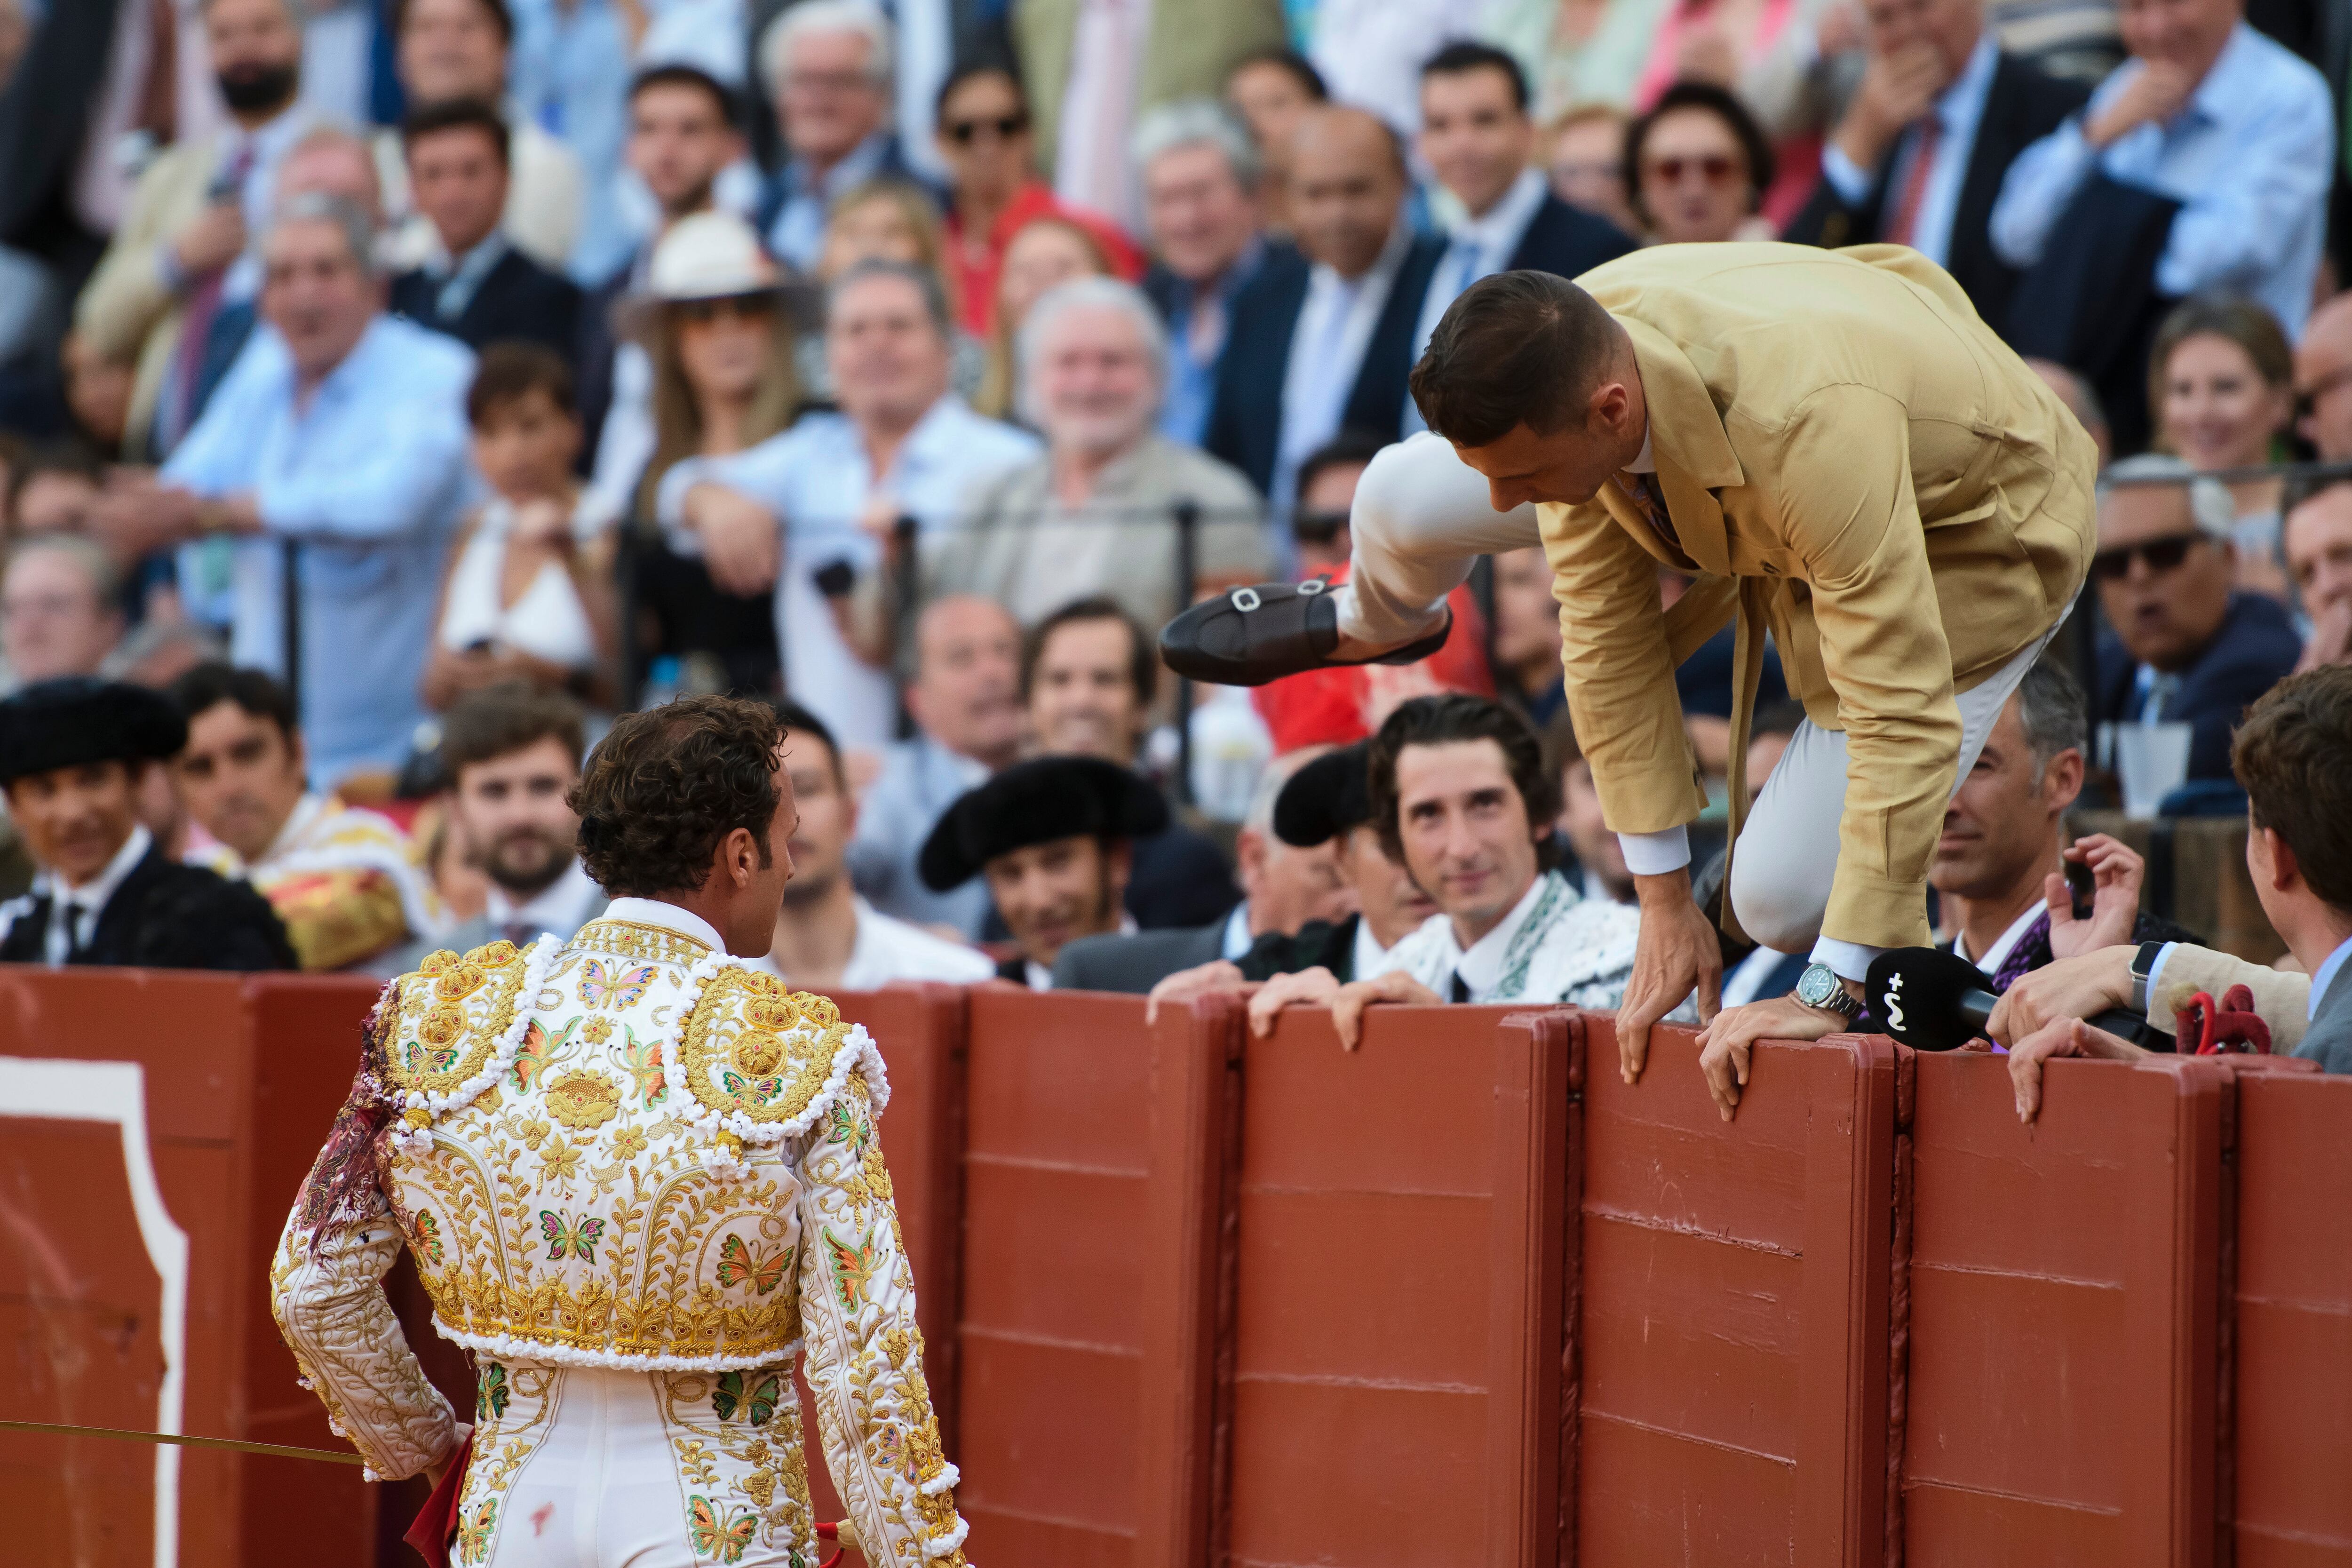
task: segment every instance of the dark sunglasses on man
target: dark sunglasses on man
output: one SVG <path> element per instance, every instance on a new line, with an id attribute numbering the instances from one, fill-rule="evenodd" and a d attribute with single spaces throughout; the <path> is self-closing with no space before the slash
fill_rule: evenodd
<path id="1" fill-rule="evenodd" d="M 1298 542 L 1313 545 L 1329 544 L 1349 521 L 1349 513 L 1343 510 L 1300 510 L 1292 515 L 1291 529 L 1294 537 Z"/>
<path id="2" fill-rule="evenodd" d="M 969 147 L 976 141 L 983 130 L 992 132 L 997 140 L 1009 141 L 1027 129 L 1029 121 L 1025 112 L 1002 116 L 982 117 L 954 121 L 944 128 L 946 135 L 958 146 Z"/>
<path id="3" fill-rule="evenodd" d="M 2181 566 L 2190 547 L 2208 537 L 2197 531 L 2166 536 L 2096 552 L 2091 561 L 2091 574 L 2102 581 L 2119 581 L 2127 574 L 2132 558 L 2137 556 L 2144 560 L 2151 573 L 2160 574 Z"/>

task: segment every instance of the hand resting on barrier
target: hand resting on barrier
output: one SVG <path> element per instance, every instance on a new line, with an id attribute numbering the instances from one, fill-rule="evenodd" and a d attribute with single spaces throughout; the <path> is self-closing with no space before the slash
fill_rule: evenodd
<path id="1" fill-rule="evenodd" d="M 2154 1054 L 2074 1018 L 2061 1018 L 2010 1045 L 2008 1063 L 2020 1121 L 2031 1124 L 2038 1113 L 2042 1099 L 2042 1062 L 2053 1057 L 2076 1057 L 2130 1061 L 2146 1058 Z"/>
<path id="2" fill-rule="evenodd" d="M 1699 1037 L 1701 1070 L 1724 1121 L 1731 1121 L 1750 1072 L 1752 1046 L 1766 1038 L 1811 1042 L 1849 1026 L 1837 1016 L 1802 1002 L 1790 994 L 1757 1001 L 1722 1011 L 1704 1026 Z"/>
<path id="3" fill-rule="evenodd" d="M 1183 1004 L 1202 995 L 1227 992 L 1246 995 L 1257 990 L 1257 985 L 1245 980 L 1240 968 L 1230 961 L 1221 959 L 1167 974 L 1152 986 L 1147 996 L 1146 1026 L 1156 1025 L 1159 1009 L 1163 1003 L 1173 1005 Z"/>
<path id="4" fill-rule="evenodd" d="M 2001 996 L 1986 1025 L 1991 1038 L 2014 1052 L 2022 1040 L 2066 1020 L 2081 1019 L 2128 1005 L 2131 994 L 2130 963 L 2137 949 L 2127 944 L 2097 949 L 2074 957 L 2060 958 L 2017 979 Z"/>

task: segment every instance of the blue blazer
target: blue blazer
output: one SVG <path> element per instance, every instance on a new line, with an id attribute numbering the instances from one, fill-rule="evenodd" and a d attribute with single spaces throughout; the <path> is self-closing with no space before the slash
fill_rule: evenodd
<path id="1" fill-rule="evenodd" d="M 2233 731 L 2246 706 L 2294 668 L 2302 648 L 2286 607 L 2266 595 L 2233 592 L 2226 616 L 2210 644 L 2184 674 L 2181 685 L 2160 712 L 2164 721 L 2190 722 L 2192 734 L 2188 776 L 2190 780 L 2231 778 L 2230 748 Z M 2136 680 L 2137 664 L 2113 632 L 2102 629 L 2097 652 L 2097 689 L 2093 695 L 2093 722 L 2137 720 Z"/>
<path id="2" fill-rule="evenodd" d="M 1294 246 L 1271 246 L 1259 271 L 1234 297 L 1224 353 L 1218 366 L 1216 391 L 1202 444 L 1207 452 L 1242 470 L 1262 492 L 1269 495 L 1282 440 L 1283 399 L 1291 344 L 1307 294 L 1310 265 Z M 1402 435 L 1403 411 L 1419 312 L 1446 242 L 1439 237 L 1416 237 L 1398 270 L 1344 408 L 1341 425 L 1394 442 Z"/>

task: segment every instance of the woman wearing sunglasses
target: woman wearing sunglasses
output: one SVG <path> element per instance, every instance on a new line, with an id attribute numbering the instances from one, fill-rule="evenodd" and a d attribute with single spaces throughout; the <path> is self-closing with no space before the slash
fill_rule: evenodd
<path id="1" fill-rule="evenodd" d="M 1771 226 L 1759 215 L 1763 195 L 1775 177 L 1772 147 L 1753 116 L 1732 93 L 1710 83 L 1685 80 L 1667 88 L 1650 111 L 1633 122 L 1625 142 L 1624 178 L 1635 211 L 1654 243 L 1715 242 L 1773 237 Z"/>
<path id="2" fill-rule="evenodd" d="M 1140 259 L 1133 246 L 1108 220 L 1063 205 L 1036 173 L 1033 121 L 1024 90 L 1010 66 L 983 59 L 957 67 L 939 92 L 936 125 L 939 150 L 950 171 L 950 198 L 946 226 L 953 301 L 963 329 L 986 342 L 994 324 L 1001 269 L 1013 238 L 1038 217 L 1055 217 L 1082 229 L 1097 243 L 1116 274 L 1132 282 L 1140 276 Z"/>

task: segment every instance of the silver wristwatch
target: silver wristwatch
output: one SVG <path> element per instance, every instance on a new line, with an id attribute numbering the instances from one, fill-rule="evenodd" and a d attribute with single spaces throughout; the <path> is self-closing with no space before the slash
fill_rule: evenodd
<path id="1" fill-rule="evenodd" d="M 1846 990 L 1841 979 L 1829 965 L 1815 961 L 1802 971 L 1790 994 L 1806 1005 L 1832 1013 L 1847 1022 L 1854 1020 L 1862 1013 L 1862 1005 Z"/>

